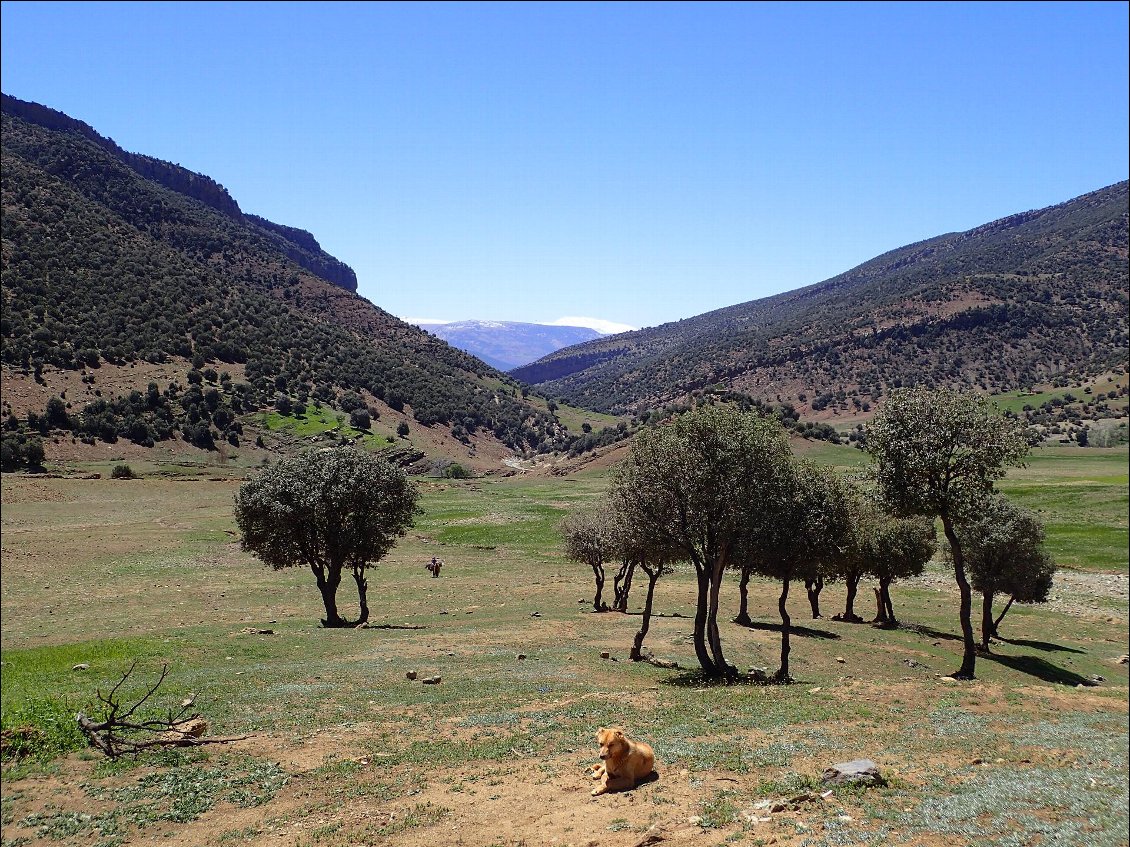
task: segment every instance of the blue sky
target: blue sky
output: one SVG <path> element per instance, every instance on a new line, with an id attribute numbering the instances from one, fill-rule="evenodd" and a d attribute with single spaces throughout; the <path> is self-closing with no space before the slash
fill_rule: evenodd
<path id="1" fill-rule="evenodd" d="M 2 87 L 6 93 L 65 111 L 132 150 L 176 162 L 224 183 L 244 210 L 313 232 L 326 249 L 356 269 L 360 293 L 397 316 L 551 322 L 568 314 L 646 327 L 821 281 L 893 247 L 1063 201 L 1128 176 L 1128 3 L 472 4 L 444 3 L 3 3 L 2 7 Z"/>

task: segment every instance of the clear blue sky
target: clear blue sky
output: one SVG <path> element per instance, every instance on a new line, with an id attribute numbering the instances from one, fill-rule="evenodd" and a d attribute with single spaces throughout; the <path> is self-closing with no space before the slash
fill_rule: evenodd
<path id="1" fill-rule="evenodd" d="M 4 2 L 2 6 L 2 87 L 6 93 L 65 111 L 132 150 L 179 163 L 224 183 L 244 210 L 312 231 L 327 250 L 356 268 L 360 293 L 396 315 L 445 319 L 480 318 L 548 322 L 565 315 L 590 316 L 637 326 L 654 325 L 821 281 L 891 248 L 1069 199 L 1128 176 L 1128 3 L 689 4 L 71 3 Z"/>

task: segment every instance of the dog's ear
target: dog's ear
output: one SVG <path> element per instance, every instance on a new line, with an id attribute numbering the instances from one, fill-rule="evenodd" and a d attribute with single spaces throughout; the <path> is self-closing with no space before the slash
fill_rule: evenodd
<path id="1" fill-rule="evenodd" d="M 613 733 L 615 737 L 620 739 L 624 739 L 625 737 L 624 731 L 619 727 L 613 728 Z"/>

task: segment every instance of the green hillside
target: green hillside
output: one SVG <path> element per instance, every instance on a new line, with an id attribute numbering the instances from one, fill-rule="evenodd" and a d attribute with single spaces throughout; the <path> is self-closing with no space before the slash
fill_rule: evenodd
<path id="1" fill-rule="evenodd" d="M 210 426 L 213 439 L 230 435 L 231 414 L 215 419 L 217 405 L 241 414 L 274 403 L 278 396 L 336 405 L 345 391 L 409 414 L 422 425 L 448 427 L 461 438 L 477 432 L 517 450 L 538 445 L 561 434 L 554 415 L 527 402 L 515 383 L 474 358 L 397 319 L 350 291 L 356 280 L 345 265 L 322 251 L 311 234 L 243 213 L 222 188 L 207 178 L 150 158 L 128 154 L 84 124 L 49 109 L 3 97 L 2 231 L 3 364 L 6 378 L 25 373 L 40 378 L 45 369 L 128 369 L 135 364 L 185 361 L 185 370 L 236 365 L 243 377 L 218 388 L 220 394 L 189 422 L 179 391 L 162 391 L 168 402 L 146 401 L 146 382 L 130 386 L 140 396 L 99 397 L 108 435 L 130 438 L 130 417 L 147 424 L 135 430 L 139 443 L 180 434 L 195 442 L 185 427 Z"/>
<path id="2" fill-rule="evenodd" d="M 1128 354 L 1128 184 L 1122 182 L 1056 206 L 1015 215 L 963 233 L 946 235 L 891 251 L 832 279 L 809 287 L 707 313 L 681 321 L 566 348 L 511 374 L 571 403 L 611 412 L 635 412 L 683 397 L 696 390 L 719 385 L 762 399 L 792 402 L 806 414 L 861 409 L 881 399 L 890 388 L 902 385 L 971 386 L 996 393 L 1059 383 L 1075 385 L 1089 377 L 1125 368 Z"/>

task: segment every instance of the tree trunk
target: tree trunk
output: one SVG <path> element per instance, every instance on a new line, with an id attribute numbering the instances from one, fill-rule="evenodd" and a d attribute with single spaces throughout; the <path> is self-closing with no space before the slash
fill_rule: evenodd
<path id="1" fill-rule="evenodd" d="M 642 644 L 649 630 L 653 604 L 653 596 L 656 582 L 661 571 L 658 566 L 653 572 L 644 565 L 644 570 L 649 580 L 642 616 L 641 627 L 635 637 L 630 656 L 633 661 L 640 661 L 642 657 Z"/>
<path id="2" fill-rule="evenodd" d="M 963 640 L 963 657 L 961 666 L 952 676 L 957 679 L 968 680 L 975 679 L 976 646 L 971 618 L 972 598 L 972 591 L 965 572 L 963 554 L 951 520 L 948 516 L 942 516 L 943 529 L 950 546 L 954 567 L 955 579 L 959 587 L 960 597 L 959 614 Z"/>
<path id="3" fill-rule="evenodd" d="M 706 646 L 706 637 L 708 610 L 708 603 L 710 584 L 710 573 L 696 561 L 698 587 L 697 608 L 694 622 L 693 639 L 696 656 L 705 675 L 710 676 L 715 676 L 718 670 Z"/>
<path id="4" fill-rule="evenodd" d="M 887 625 L 893 627 L 898 625 L 897 619 L 893 610 L 893 606 L 890 595 L 890 587 L 891 579 L 881 580 L 880 587 L 881 596 L 884 604 L 887 621 Z"/>
<path id="5" fill-rule="evenodd" d="M 725 659 L 720 637 L 717 619 L 719 604 L 720 587 L 725 564 L 724 560 L 720 557 L 715 563 L 711 574 L 708 601 L 707 632 L 708 642 L 715 667 L 715 675 L 732 675 L 734 670 Z"/>
<path id="6" fill-rule="evenodd" d="M 990 640 L 993 633 L 993 617 L 992 608 L 994 593 L 990 591 L 983 594 L 982 607 L 981 638 L 981 643 L 980 647 L 983 652 L 987 653 L 991 652 L 990 647 Z"/>
<path id="7" fill-rule="evenodd" d="M 595 583 L 595 593 L 593 605 L 594 611 L 599 612 L 607 611 L 607 607 L 602 600 L 602 593 L 605 582 L 605 574 L 603 564 L 593 564 L 592 567 L 594 573 Z"/>
<path id="8" fill-rule="evenodd" d="M 854 611 L 854 604 L 857 593 L 861 575 L 857 573 L 848 573 L 845 579 L 846 593 L 845 611 L 842 616 L 842 620 L 849 622 L 861 622 L 862 620 Z"/>
<path id="9" fill-rule="evenodd" d="M 614 578 L 614 598 L 613 609 L 622 612 L 627 612 L 628 600 L 636 562 L 623 561 Z"/>
<path id="10" fill-rule="evenodd" d="M 743 566 L 740 573 L 739 590 L 739 598 L 740 598 L 738 615 L 734 618 L 734 622 L 741 625 L 747 626 L 751 624 L 751 620 L 748 614 L 748 585 L 752 569 L 748 567 Z"/>
<path id="11" fill-rule="evenodd" d="M 814 579 L 807 579 L 804 583 L 807 593 L 813 619 L 821 619 L 819 603 L 820 594 L 824 586 L 824 578 L 821 576 Z"/>
<path id="12" fill-rule="evenodd" d="M 339 615 L 336 603 L 336 594 L 341 578 L 341 568 L 332 564 L 327 569 L 320 565 L 311 565 L 326 611 L 326 616 L 322 622 L 324 627 L 329 628 L 343 627 L 347 624 Z"/>
<path id="13" fill-rule="evenodd" d="M 790 633 L 791 619 L 787 611 L 786 604 L 791 580 L 785 579 L 782 583 L 782 589 L 778 603 L 778 607 L 782 622 L 781 637 L 780 666 L 775 678 L 781 682 L 792 682 L 789 672 Z"/>
<path id="14" fill-rule="evenodd" d="M 367 622 L 369 618 L 369 608 L 367 604 L 367 580 L 365 576 L 365 570 L 364 566 L 354 566 L 352 571 L 357 587 L 360 609 L 360 613 L 356 624 L 361 624 Z"/>
<path id="15" fill-rule="evenodd" d="M 873 587 L 877 610 L 876 615 L 872 622 L 874 624 L 883 625 L 888 623 L 888 619 L 881 590 L 877 587 Z"/>
<path id="16" fill-rule="evenodd" d="M 1008 612 L 1015 599 L 1015 595 L 1010 595 L 1010 597 L 1004 608 L 998 617 L 992 622 L 992 636 L 999 638 L 998 626 Z"/>

